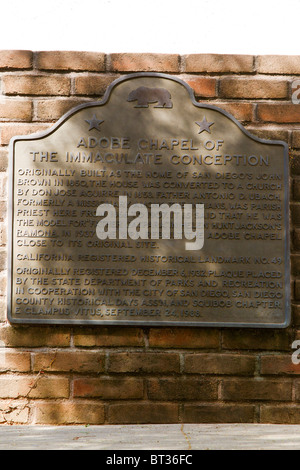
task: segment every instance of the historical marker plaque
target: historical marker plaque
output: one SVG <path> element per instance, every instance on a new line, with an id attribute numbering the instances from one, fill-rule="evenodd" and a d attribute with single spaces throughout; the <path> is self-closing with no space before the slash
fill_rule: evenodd
<path id="1" fill-rule="evenodd" d="M 218 108 L 196 102 L 190 88 L 178 78 L 160 74 L 133 74 L 117 80 L 109 87 L 103 101 L 81 105 L 64 116 L 47 133 L 16 137 L 11 141 L 10 194 L 10 228 L 8 314 L 12 323 L 163 325 L 264 327 L 285 327 L 289 324 L 290 300 L 288 192 L 289 183 L 287 146 L 283 142 L 262 140 L 252 136 L 233 118 Z"/>

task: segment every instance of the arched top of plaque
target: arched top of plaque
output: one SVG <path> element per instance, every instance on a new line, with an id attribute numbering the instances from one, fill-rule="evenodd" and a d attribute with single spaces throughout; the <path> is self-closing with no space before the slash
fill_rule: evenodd
<path id="1" fill-rule="evenodd" d="M 46 132 L 12 138 L 10 145 L 10 210 L 8 316 L 13 323 L 96 324 L 268 327 L 286 328 L 290 320 L 289 197 L 288 146 L 282 141 L 261 139 L 252 135 L 232 116 L 222 109 L 207 103 L 198 103 L 190 86 L 177 77 L 156 73 L 135 73 L 118 78 L 108 87 L 102 100 L 82 104 L 69 111 Z"/>
<path id="2" fill-rule="evenodd" d="M 113 126 L 118 125 L 120 130 L 126 130 L 128 126 L 132 125 L 131 116 L 134 120 L 134 126 L 138 125 L 136 116 L 146 118 L 146 116 L 166 126 L 166 120 L 171 128 L 176 119 L 176 127 L 171 129 L 173 136 L 175 130 L 186 135 L 186 127 L 190 131 L 194 130 L 196 134 L 208 135 L 217 132 L 224 132 L 224 127 L 226 120 L 221 117 L 226 117 L 240 128 L 243 133 L 255 141 L 262 143 L 282 145 L 287 152 L 288 148 L 286 143 L 282 141 L 263 139 L 253 135 L 243 127 L 241 123 L 228 112 L 217 106 L 196 101 L 193 89 L 185 82 L 178 77 L 156 72 L 141 72 L 126 75 L 117 79 L 110 84 L 101 100 L 82 104 L 75 107 L 62 116 L 49 130 L 26 136 L 16 136 L 12 138 L 11 143 L 19 139 L 27 139 L 42 138 L 54 132 L 67 121 L 81 112 L 91 108 L 96 111 L 97 107 L 111 108 L 111 112 L 116 114 L 108 122 L 100 119 L 93 121 L 88 130 L 94 130 L 104 133 L 108 125 L 110 130 Z M 146 108 L 148 113 L 140 114 L 138 110 L 142 112 Z M 168 110 L 170 114 L 164 114 L 161 110 Z M 202 109 L 202 115 L 198 113 Z M 187 118 L 191 113 L 191 119 Z"/>

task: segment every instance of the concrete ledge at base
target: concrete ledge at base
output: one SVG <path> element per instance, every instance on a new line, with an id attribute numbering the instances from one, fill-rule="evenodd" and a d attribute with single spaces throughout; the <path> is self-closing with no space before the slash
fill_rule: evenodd
<path id="1" fill-rule="evenodd" d="M 300 450 L 300 425 L 245 424 L 175 424 L 173 425 L 114 425 L 92 426 L 12 426 L 0 425 L 0 450 L 158 450 L 272 450 Z"/>

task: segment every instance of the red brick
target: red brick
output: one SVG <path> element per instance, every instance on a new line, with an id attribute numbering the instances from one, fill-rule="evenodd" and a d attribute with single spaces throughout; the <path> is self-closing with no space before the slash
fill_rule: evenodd
<path id="1" fill-rule="evenodd" d="M 2 172 L 0 174 L 0 198 L 7 198 L 8 181 L 7 174 Z"/>
<path id="2" fill-rule="evenodd" d="M 288 401 L 292 399 L 292 382 L 288 381 L 263 379 L 252 379 L 224 379 L 222 386 L 222 399 L 225 400 L 237 401 L 246 400 L 283 401 Z"/>
<path id="3" fill-rule="evenodd" d="M 165 72 L 179 72 L 179 56 L 176 54 L 154 54 L 132 53 L 115 53 L 110 55 L 111 65 L 111 71 L 130 72 L 140 72 L 144 71 Z"/>
<path id="4" fill-rule="evenodd" d="M 59 351 L 55 352 L 50 352 L 36 353 L 34 356 L 34 371 L 39 371 L 41 370 L 49 372 L 49 371 L 70 372 L 84 373 L 88 372 L 97 373 L 104 371 L 105 354 L 97 352 L 67 351 Z"/>
<path id="5" fill-rule="evenodd" d="M 12 137 L 16 136 L 32 134 L 37 133 L 41 133 L 50 128 L 49 124 L 29 124 L 25 123 L 23 124 L 15 123 L 17 124 L 7 123 L 1 123 L 1 145 L 8 145 Z"/>
<path id="6" fill-rule="evenodd" d="M 218 73 L 231 72 L 235 73 L 252 72 L 254 71 L 253 65 L 254 61 L 253 56 L 249 55 L 242 55 L 220 54 L 192 54 L 185 56 L 185 72 L 208 72 Z"/>
<path id="7" fill-rule="evenodd" d="M 243 121 L 244 122 L 248 121 L 250 122 L 254 120 L 254 105 L 253 103 L 237 102 L 213 102 L 212 104 L 222 109 L 233 116 L 234 117 L 239 121 Z"/>
<path id="8" fill-rule="evenodd" d="M 169 403 L 134 403 L 130 402 L 125 404 L 117 404 L 109 406 L 108 415 L 109 424 L 161 424 L 178 423 L 179 415 L 178 405 Z"/>
<path id="9" fill-rule="evenodd" d="M 258 123 L 260 124 L 254 124 L 246 125 L 246 129 L 253 135 L 258 137 L 264 140 L 282 140 L 288 143 L 289 135 L 289 131 L 273 124 L 264 124 Z"/>
<path id="10" fill-rule="evenodd" d="M 5 375 L 0 377 L 0 398 L 20 398 L 24 397 L 33 398 L 67 398 L 69 395 L 69 380 L 66 378 L 57 377 L 35 376 L 26 377 L 20 376 L 9 376 Z"/>
<path id="11" fill-rule="evenodd" d="M 253 375 L 255 370 L 256 358 L 252 356 L 225 354 L 185 354 L 185 362 L 184 371 L 187 373 L 196 374 L 229 375 Z"/>
<path id="12" fill-rule="evenodd" d="M 235 405 L 223 404 L 185 404 L 183 414 L 183 422 L 188 423 L 250 423 L 255 422 L 255 405 L 241 405 L 233 404 Z"/>
<path id="13" fill-rule="evenodd" d="M 80 95 L 103 95 L 110 84 L 120 76 L 118 75 L 86 75 L 82 76 L 75 77 L 75 94 Z"/>
<path id="14" fill-rule="evenodd" d="M 257 70 L 259 73 L 274 74 L 300 74 L 300 55 L 264 55 L 257 57 Z"/>
<path id="15" fill-rule="evenodd" d="M 299 201 L 300 199 L 300 180 L 297 179 L 292 182 L 292 195 L 294 200 Z"/>
<path id="16" fill-rule="evenodd" d="M 182 80 L 188 84 L 193 90 L 195 94 L 195 96 L 202 97 L 216 97 L 217 95 L 216 89 L 217 87 L 217 79 L 209 77 L 197 76 L 192 76 L 188 75 L 182 77 Z"/>
<path id="17" fill-rule="evenodd" d="M 292 354 L 288 355 L 281 356 L 275 355 L 270 355 L 261 357 L 261 375 L 300 375 L 300 365 L 293 364 L 292 359 Z"/>
<path id="18" fill-rule="evenodd" d="M 254 99 L 258 98 L 260 99 L 264 98 L 268 99 L 273 98 L 281 99 L 288 98 L 288 82 L 284 80 L 260 78 L 242 78 L 224 78 L 220 80 L 219 93 L 222 98 L 241 98 Z"/>
<path id="19" fill-rule="evenodd" d="M 70 345 L 70 332 L 61 328 L 49 327 L 36 327 L 24 326 L 16 327 L 9 325 L 4 325 L 0 327 L 0 342 L 3 342 L 6 347 L 32 347 L 30 348 L 38 347 L 66 347 Z"/>
<path id="20" fill-rule="evenodd" d="M 82 71 L 90 71 L 99 72 L 105 70 L 105 54 L 96 52 L 67 51 L 42 51 L 37 53 L 37 68 L 41 70 Z"/>
<path id="21" fill-rule="evenodd" d="M 286 330 L 266 330 L 252 329 L 246 330 L 234 329 L 230 329 L 223 332 L 223 349 L 260 350 L 290 350 L 290 333 Z"/>
<path id="22" fill-rule="evenodd" d="M 216 400 L 218 395 L 218 389 L 217 382 L 212 380 L 196 378 L 155 378 L 147 380 L 148 388 L 148 397 L 152 400 L 168 401 L 183 400 L 195 400 L 199 401 Z"/>
<path id="23" fill-rule="evenodd" d="M 125 373 L 154 374 L 180 373 L 180 359 L 179 354 L 165 353 L 153 353 L 149 352 L 145 353 L 133 352 L 127 352 L 121 353 L 111 353 L 109 356 L 109 362 L 108 371 L 112 373 Z"/>
<path id="24" fill-rule="evenodd" d="M 30 121 L 32 117 L 32 101 L 28 100 L 4 99 L 6 100 L 1 100 L 0 105 L 0 119 L 4 120 L 19 121 L 17 120 L 26 121 Z"/>
<path id="25" fill-rule="evenodd" d="M 118 327 L 112 326 L 108 328 L 107 327 L 97 328 L 98 327 L 91 328 L 87 328 L 75 330 L 74 335 L 74 342 L 75 346 L 92 347 L 115 347 L 144 346 L 144 339 L 143 332 L 140 328 L 124 327 Z"/>
<path id="26" fill-rule="evenodd" d="M 159 348 L 219 348 L 219 331 L 212 329 L 184 328 L 151 328 L 149 335 L 149 346 Z"/>
<path id="27" fill-rule="evenodd" d="M 295 148 L 300 148 L 300 130 L 293 130 L 292 133 L 292 147 Z"/>
<path id="28" fill-rule="evenodd" d="M 295 282 L 295 300 L 299 300 L 300 298 L 300 280 L 298 279 L 296 279 Z"/>
<path id="29" fill-rule="evenodd" d="M 271 405 L 261 405 L 261 410 L 260 423 L 277 424 L 300 424 L 300 407 L 296 405 L 287 405 L 283 406 L 275 405 L 277 406 Z"/>
<path id="30" fill-rule="evenodd" d="M 4 350 L 6 351 L 0 351 L 0 372 L 26 372 L 30 371 L 31 365 L 31 354 L 28 352 L 15 352 Z"/>
<path id="31" fill-rule="evenodd" d="M 104 405 L 96 401 L 82 402 L 83 401 L 77 402 L 49 402 L 45 401 L 43 402 L 39 402 L 38 406 L 34 406 L 34 424 L 53 425 L 71 425 L 69 424 L 77 425 L 82 424 L 99 425 L 104 423 L 105 419 L 105 410 Z"/>
<path id="32" fill-rule="evenodd" d="M 283 103 L 259 103 L 257 106 L 257 115 L 258 119 L 265 122 L 288 123 L 300 123 L 300 105 Z"/>
<path id="33" fill-rule="evenodd" d="M 291 257 L 291 273 L 296 276 L 300 275 L 300 255 L 298 254 L 292 254 Z"/>
<path id="34" fill-rule="evenodd" d="M 63 115 L 73 108 L 83 103 L 83 100 L 71 99 L 57 99 L 53 99 L 37 100 L 37 120 L 46 121 L 51 121 L 60 119 Z"/>
<path id="35" fill-rule="evenodd" d="M 294 175 L 300 175 L 300 154 L 298 154 L 295 152 L 291 152 L 289 156 L 290 158 L 290 166 L 291 174 Z"/>
<path id="36" fill-rule="evenodd" d="M 7 95 L 69 95 L 71 85 L 70 78 L 60 75 L 52 76 L 20 75 L 4 75 L 2 79 L 3 93 Z"/>
<path id="37" fill-rule="evenodd" d="M 95 397 L 112 400 L 142 398 L 144 393 L 143 388 L 143 380 L 136 378 L 90 378 L 74 379 L 74 396 L 82 398 Z"/>
<path id="38" fill-rule="evenodd" d="M 4 70 L 11 69 L 28 69 L 32 68 L 33 54 L 31 51 L 21 50 L 0 50 L 0 69 Z"/>

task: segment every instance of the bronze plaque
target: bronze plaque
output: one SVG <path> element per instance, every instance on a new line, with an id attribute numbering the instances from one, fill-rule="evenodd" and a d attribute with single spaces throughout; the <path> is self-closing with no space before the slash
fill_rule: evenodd
<path id="1" fill-rule="evenodd" d="M 119 78 L 109 87 L 103 100 L 78 106 L 60 119 L 53 127 L 43 134 L 16 137 L 11 140 L 10 195 L 10 225 L 8 315 L 12 323 L 160 325 L 264 327 L 287 327 L 290 317 L 290 289 L 288 191 L 289 185 L 287 145 L 283 142 L 262 140 L 249 134 L 233 117 L 217 107 L 197 103 L 189 86 L 178 78 L 156 73 L 138 73 Z"/>

